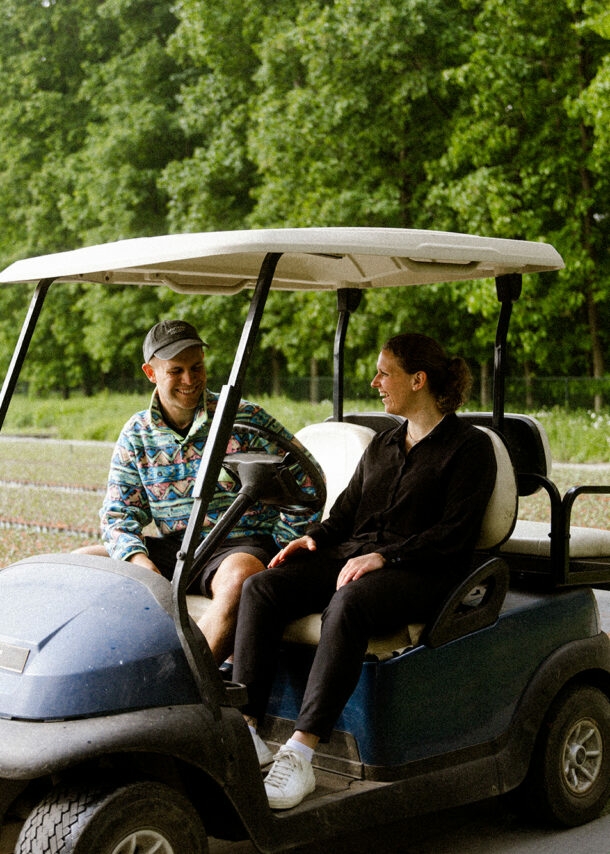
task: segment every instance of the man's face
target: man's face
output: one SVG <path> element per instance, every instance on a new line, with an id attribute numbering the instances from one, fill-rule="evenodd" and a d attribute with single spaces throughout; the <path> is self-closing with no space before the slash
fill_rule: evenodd
<path id="1" fill-rule="evenodd" d="M 186 349 L 170 360 L 163 360 L 153 356 L 150 362 L 142 366 L 149 380 L 157 386 L 160 402 L 166 414 L 176 425 L 181 426 L 190 421 L 205 388 L 207 379 L 203 351 L 200 346 L 196 345 Z"/>

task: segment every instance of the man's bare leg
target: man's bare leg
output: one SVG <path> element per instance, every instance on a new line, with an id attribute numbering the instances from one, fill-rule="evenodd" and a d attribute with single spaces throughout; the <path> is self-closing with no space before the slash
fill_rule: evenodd
<path id="1" fill-rule="evenodd" d="M 219 666 L 232 653 L 239 604 L 243 584 L 248 577 L 266 569 L 264 564 L 252 555 L 237 552 L 227 556 L 221 563 L 213 577 L 210 588 L 212 596 L 211 604 L 198 622 L 198 626 L 204 635 Z"/>
<path id="2" fill-rule="evenodd" d="M 108 557 L 108 552 L 106 548 L 102 543 L 97 543 L 99 544 L 95 544 L 74 549 L 72 553 L 89 554 L 101 556 Z"/>

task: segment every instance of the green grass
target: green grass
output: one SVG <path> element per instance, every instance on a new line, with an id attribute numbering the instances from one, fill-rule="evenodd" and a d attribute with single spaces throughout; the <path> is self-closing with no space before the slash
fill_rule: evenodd
<path id="1" fill-rule="evenodd" d="M 21 396 L 15 399 L 0 439 L 0 527 L 0 567 L 21 557 L 45 552 L 68 551 L 96 539 L 98 515 L 114 440 L 124 423 L 132 413 L 148 405 L 149 396 L 105 394 L 92 398 L 74 398 L 70 400 L 29 400 Z M 533 413 L 543 424 L 549 436 L 555 467 L 552 475 L 562 494 L 573 484 L 610 484 L 610 413 L 594 414 L 583 410 L 571 412 L 557 409 Z M 293 401 L 287 398 L 260 398 L 259 402 L 293 432 L 309 423 L 323 420 L 333 413 L 329 400 L 318 404 Z M 608 528 L 610 516 L 610 496 L 579 497 L 574 509 L 573 523 Z M 548 520 L 548 503 L 545 492 L 522 500 L 520 512 L 521 517 L 544 521 Z M 381 410 L 378 401 L 345 403 L 345 410 Z M 76 487 L 86 491 L 71 492 L 66 487 Z M 7 522 L 25 527 L 6 527 Z M 37 525 L 34 531 L 24 526 Z M 43 442 L 33 436 L 47 437 Z"/>
<path id="2" fill-rule="evenodd" d="M 549 438 L 553 459 L 560 462 L 573 463 L 595 463 L 610 462 L 610 410 L 600 413 L 584 410 L 567 411 L 561 408 L 555 408 L 551 410 L 532 413 L 543 424 Z"/>
<path id="3" fill-rule="evenodd" d="M 610 463 L 596 466 L 587 465 L 554 463 L 551 476 L 562 496 L 571 486 L 582 485 L 610 485 Z M 605 529 L 610 528 L 610 495 L 589 495 L 583 494 L 574 502 L 571 524 L 587 527 L 599 527 Z M 550 510 L 548 497 L 544 489 L 533 495 L 520 498 L 519 509 L 519 517 L 527 520 L 550 522 Z"/>
<path id="4" fill-rule="evenodd" d="M 18 396 L 12 401 L 2 434 L 114 442 L 123 424 L 135 411 L 148 407 L 149 394 L 135 395 L 108 393 L 88 398 L 76 397 L 65 400 L 54 398 L 41 400 Z M 542 422 L 549 436 L 553 458 L 560 462 L 583 463 L 597 463 L 610 462 L 610 409 L 598 414 L 585 410 L 568 411 L 559 408 L 531 413 Z M 310 423 L 323 420 L 333 414 L 330 400 L 314 404 L 285 397 L 260 397 L 256 400 L 293 432 Z M 382 410 L 379 401 L 372 400 L 346 401 L 345 410 Z"/>
<path id="5" fill-rule="evenodd" d="M 0 519 L 19 525 L 39 525 L 71 531 L 81 531 L 89 537 L 96 538 L 99 525 L 98 513 L 103 497 L 103 492 L 68 492 L 52 487 L 28 486 L 12 484 L 3 486 L 0 490 Z"/>
<path id="6" fill-rule="evenodd" d="M 0 436 L 0 479 L 5 482 L 35 483 L 59 486 L 63 485 L 84 488 L 92 488 L 103 489 L 106 482 L 113 444 L 100 442 L 42 440 L 25 437 Z"/>
<path id="7" fill-rule="evenodd" d="M 51 532 L 42 530 L 32 530 L 6 529 L 1 531 L 0 544 L 0 568 L 27 557 L 45 554 L 67 553 L 93 540 L 88 540 L 66 533 Z"/>
<path id="8" fill-rule="evenodd" d="M 50 438 L 90 440 L 95 441 L 114 441 L 123 425 L 133 413 L 149 406 L 150 394 L 131 394 L 103 393 L 92 397 L 72 397 L 66 400 L 59 397 L 51 397 L 43 399 L 33 399 L 17 394 L 11 402 L 2 433 L 26 436 L 42 436 Z"/>

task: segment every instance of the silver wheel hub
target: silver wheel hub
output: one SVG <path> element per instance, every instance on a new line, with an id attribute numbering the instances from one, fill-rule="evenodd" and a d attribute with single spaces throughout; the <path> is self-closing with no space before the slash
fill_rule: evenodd
<path id="1" fill-rule="evenodd" d="M 575 795 L 586 795 L 598 779 L 603 759 L 603 743 L 599 728 L 595 722 L 589 719 L 583 719 L 578 722 L 569 733 L 564 744 L 562 767 L 565 784 L 571 793 Z"/>
<path id="2" fill-rule="evenodd" d="M 177 854 L 166 838 L 154 830 L 148 829 L 142 829 L 130 834 L 124 839 L 113 849 L 112 854 Z"/>

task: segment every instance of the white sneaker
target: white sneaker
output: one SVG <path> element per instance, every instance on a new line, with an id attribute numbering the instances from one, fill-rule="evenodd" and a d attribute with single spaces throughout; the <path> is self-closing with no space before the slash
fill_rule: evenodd
<path id="1" fill-rule="evenodd" d="M 256 731 L 251 730 L 251 733 L 260 767 L 263 768 L 269 765 L 273 762 L 274 756 L 272 752 Z"/>
<path id="2" fill-rule="evenodd" d="M 286 809 L 294 807 L 315 789 L 315 779 L 312 765 L 304 755 L 284 744 L 276 754 L 271 768 L 264 782 L 265 788 L 271 809 Z"/>

